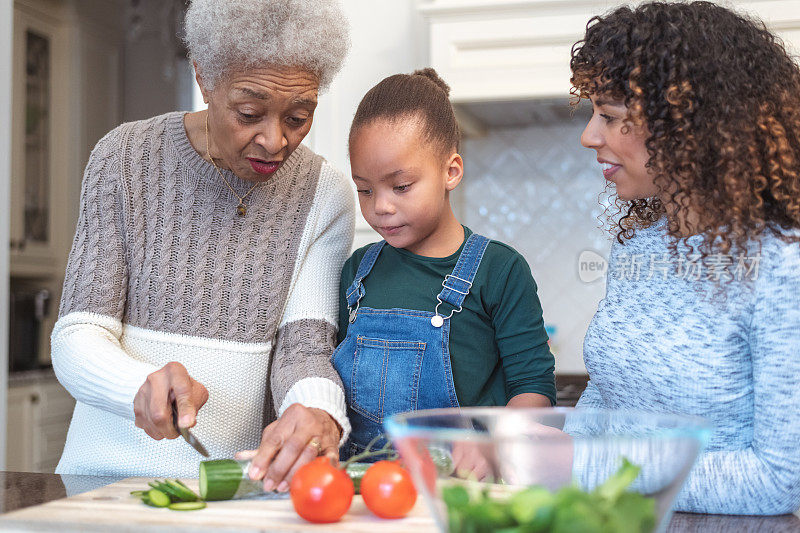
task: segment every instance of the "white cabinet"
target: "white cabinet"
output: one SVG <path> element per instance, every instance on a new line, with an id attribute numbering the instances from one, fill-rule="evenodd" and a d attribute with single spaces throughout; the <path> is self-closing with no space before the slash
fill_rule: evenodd
<path id="1" fill-rule="evenodd" d="M 49 361 L 49 333 L 55 322 L 64 274 L 78 214 L 79 196 L 83 171 L 92 148 L 101 137 L 121 122 L 122 97 L 122 55 L 124 34 L 123 0 L 14 0 L 12 90 L 12 146 L 9 211 L 10 275 L 38 289 L 47 289 L 51 296 L 47 315 L 42 323 L 42 337 L 36 358 L 41 364 Z"/>
<path id="2" fill-rule="evenodd" d="M 14 8 L 11 199 L 10 204 L 10 267 L 12 276 L 59 279 L 63 275 L 75 225 L 82 174 L 91 149 L 101 136 L 120 123 L 122 104 L 122 55 L 124 34 L 124 3 L 120 0 L 14 0 Z"/>
<path id="3" fill-rule="evenodd" d="M 451 86 L 451 98 L 454 103 L 542 98 L 564 98 L 569 94 L 570 84 L 569 64 L 572 45 L 582 37 L 587 23 L 592 16 L 602 14 L 619 5 L 641 3 L 603 0 L 423 0 L 418 8 L 427 21 L 431 64 Z M 750 0 L 719 2 L 762 19 L 796 51 L 800 51 L 800 3 L 796 0 Z"/>
<path id="4" fill-rule="evenodd" d="M 8 392 L 7 443 L 6 452 L 6 469 L 12 471 L 53 472 L 62 453 L 75 401 L 61 386 L 53 376 L 44 379 L 26 382 L 21 384 L 10 384 Z"/>
<path id="5" fill-rule="evenodd" d="M 35 388 L 27 386 L 9 388 L 7 399 L 7 418 L 6 469 L 12 471 L 34 471 L 34 457 L 38 457 L 38 452 L 35 448 L 34 441 L 34 427 L 38 425 L 35 415 L 37 411 L 36 407 L 40 399 Z"/>
<path id="6" fill-rule="evenodd" d="M 58 18 L 43 14 L 44 8 L 54 7 L 47 2 L 16 2 L 14 6 L 12 136 L 12 168 L 10 214 L 10 266 L 12 275 L 33 276 L 53 275 L 56 266 L 58 230 L 63 224 L 63 201 L 67 179 L 67 150 L 69 132 L 65 121 L 67 100 L 63 99 L 68 89 L 66 73 L 68 60 L 64 29 Z"/>

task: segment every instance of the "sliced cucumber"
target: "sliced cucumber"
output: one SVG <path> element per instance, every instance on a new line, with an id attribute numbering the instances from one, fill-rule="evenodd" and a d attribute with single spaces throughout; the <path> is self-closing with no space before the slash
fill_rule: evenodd
<path id="1" fill-rule="evenodd" d="M 165 480 L 164 485 L 167 486 L 178 499 L 184 501 L 197 501 L 199 498 L 197 494 L 176 479 L 177 480 Z"/>
<path id="2" fill-rule="evenodd" d="M 169 486 L 162 482 L 157 480 L 148 484 L 155 489 L 165 493 L 165 494 L 169 495 L 171 499 L 175 499 L 177 501 L 181 500 L 178 493 L 173 490 Z"/>
<path id="3" fill-rule="evenodd" d="M 153 488 L 167 494 L 174 501 L 195 501 L 199 499 L 196 493 L 184 485 L 179 484 L 175 481 L 167 480 L 164 481 L 157 480 L 147 483 Z"/>
<path id="4" fill-rule="evenodd" d="M 179 479 L 176 479 L 173 481 L 194 494 L 194 492 L 184 483 Z"/>
<path id="5" fill-rule="evenodd" d="M 170 497 L 165 493 L 156 489 L 152 489 L 147 493 L 147 497 L 150 503 L 151 504 L 156 507 L 168 507 L 171 503 Z"/>
<path id="6" fill-rule="evenodd" d="M 168 507 L 170 510 L 179 511 L 187 511 L 198 510 L 202 509 L 206 507 L 206 503 L 203 501 L 192 501 L 188 502 L 178 502 L 170 504 Z"/>
<path id="7" fill-rule="evenodd" d="M 210 501 L 219 500 L 228 500 L 234 497 L 245 474 L 242 467 L 239 462 L 229 459 L 205 461 L 200 463 L 199 472 L 199 490 L 201 499 Z"/>

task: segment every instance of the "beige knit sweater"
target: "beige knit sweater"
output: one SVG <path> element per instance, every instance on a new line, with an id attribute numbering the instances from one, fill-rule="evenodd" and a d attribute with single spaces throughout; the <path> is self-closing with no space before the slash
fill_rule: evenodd
<path id="1" fill-rule="evenodd" d="M 258 187 L 248 198 L 248 212 L 243 218 L 234 213 L 238 200 L 190 144 L 183 123 L 183 113 L 173 113 L 122 125 L 109 133 L 95 146 L 84 176 L 79 220 L 68 264 L 58 322 L 52 334 L 52 360 L 58 379 L 78 401 L 57 473 L 196 477 L 200 456 L 181 439 L 156 441 L 134 426 L 132 399 L 149 374 L 172 360 L 184 364 L 191 376 L 208 387 L 209 400 L 199 413 L 194 432 L 214 458 L 230 457 L 235 451 L 257 447 L 263 427 L 295 402 L 326 410 L 348 431 L 341 381 L 329 362 L 335 336 L 339 272 L 352 243 L 354 200 L 346 178 L 301 144 L 270 181 Z M 251 186 L 226 170 L 226 177 L 241 195 Z"/>

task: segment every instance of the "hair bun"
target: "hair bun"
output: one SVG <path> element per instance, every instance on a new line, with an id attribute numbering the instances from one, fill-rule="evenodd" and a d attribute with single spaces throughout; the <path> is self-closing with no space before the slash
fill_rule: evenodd
<path id="1" fill-rule="evenodd" d="M 424 77 L 430 80 L 445 93 L 445 95 L 449 97 L 450 92 L 450 88 L 448 84 L 442 79 L 434 69 L 430 67 L 425 68 L 416 70 L 412 74 Z"/>

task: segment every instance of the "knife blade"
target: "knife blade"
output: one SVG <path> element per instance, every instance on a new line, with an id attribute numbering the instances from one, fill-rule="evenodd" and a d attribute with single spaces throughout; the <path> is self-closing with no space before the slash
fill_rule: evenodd
<path id="1" fill-rule="evenodd" d="M 173 425 L 187 443 L 191 445 L 198 453 L 205 457 L 209 457 L 209 454 L 205 448 L 195 436 L 186 428 L 180 428 L 178 425 L 178 413 L 176 404 L 173 400 L 172 405 L 172 415 Z"/>

